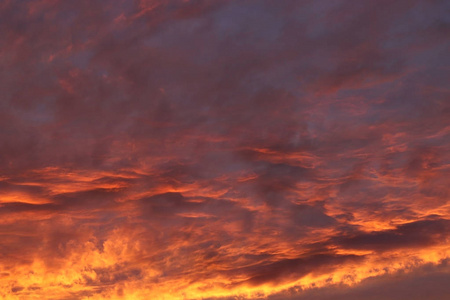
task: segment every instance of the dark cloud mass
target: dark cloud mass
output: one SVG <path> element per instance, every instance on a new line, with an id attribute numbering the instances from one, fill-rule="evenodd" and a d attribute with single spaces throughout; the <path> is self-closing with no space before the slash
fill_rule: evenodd
<path id="1" fill-rule="evenodd" d="M 0 299 L 423 299 L 440 300 L 449 295 L 450 215 L 450 93 L 449 89 L 450 3 L 443 0 L 353 1 L 341 0 L 305 1 L 233 0 L 3 0 L 0 5 Z"/>

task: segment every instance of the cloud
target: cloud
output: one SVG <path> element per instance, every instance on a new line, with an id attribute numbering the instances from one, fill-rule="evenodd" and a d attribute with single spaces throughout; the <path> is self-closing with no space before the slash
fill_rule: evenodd
<path id="1" fill-rule="evenodd" d="M 400 248 L 406 248 L 410 249 L 430 246 L 448 238 L 448 230 L 450 225 L 450 221 L 446 219 L 436 219 L 434 220 L 423 220 L 399 225 L 396 229 L 366 233 L 361 233 L 354 236 L 337 238 L 336 241 L 339 245 L 345 248 L 362 249 L 380 251 L 387 251 Z"/>
<path id="2" fill-rule="evenodd" d="M 322 254 L 318 254 L 313 256 L 305 258 L 289 259 L 281 260 L 265 266 L 260 266 L 258 271 L 248 279 L 248 283 L 252 285 L 260 285 L 268 282 L 275 285 L 277 282 L 284 281 L 290 278 L 291 280 L 300 278 L 312 272 L 321 272 L 323 268 L 328 268 L 328 270 L 335 268 L 341 263 L 348 260 L 359 260 L 362 258 L 355 256 L 338 256 Z"/>
<path id="3" fill-rule="evenodd" d="M 269 299 L 294 299 L 298 300 L 305 299 L 359 299 L 362 297 L 369 299 L 398 299 L 404 297 L 411 299 L 422 299 L 424 298 L 436 300 L 445 299 L 445 296 L 448 292 L 445 282 L 449 279 L 446 263 L 444 260 L 441 265 L 434 267 L 427 266 L 418 270 L 414 273 L 410 274 L 404 274 L 388 275 L 377 278 L 369 278 L 365 280 L 359 285 L 348 288 L 340 286 L 336 286 L 323 289 L 314 289 L 302 292 L 302 295 L 295 295 L 295 291 L 278 295 L 270 296 Z"/>
<path id="4" fill-rule="evenodd" d="M 0 298 L 105 299 L 123 298 L 182 299 L 274 298 L 287 299 L 369 298 L 436 297 L 448 293 L 437 285 L 447 279 L 449 212 L 448 208 L 449 124 L 447 36 L 449 29 L 447 1 L 284 1 L 104 0 L 85 1 L 25 0 L 0 3 L 0 129 Z M 407 292 L 406 285 L 414 284 L 414 293 Z"/>

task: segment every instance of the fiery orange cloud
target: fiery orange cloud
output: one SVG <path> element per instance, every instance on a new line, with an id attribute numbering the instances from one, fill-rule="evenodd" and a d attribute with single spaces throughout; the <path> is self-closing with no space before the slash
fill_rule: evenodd
<path id="1" fill-rule="evenodd" d="M 243 299 L 298 300 L 381 299 L 442 300 L 450 295 L 450 149 L 449 36 L 448 1 L 401 0 L 353 1 L 342 0 L 304 1 L 78 0 L 9 0 L 0 2 L 0 299 L 189 299 L 220 300 Z"/>

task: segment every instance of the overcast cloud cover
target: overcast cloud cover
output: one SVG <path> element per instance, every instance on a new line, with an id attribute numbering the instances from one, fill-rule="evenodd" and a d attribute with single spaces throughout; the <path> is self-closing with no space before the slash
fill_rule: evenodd
<path id="1" fill-rule="evenodd" d="M 0 2 L 0 299 L 268 299 L 273 300 L 446 299 L 450 293 L 450 57 L 450 1 L 440 0 L 378 0 L 368 1 L 331 0 L 4 0 Z"/>

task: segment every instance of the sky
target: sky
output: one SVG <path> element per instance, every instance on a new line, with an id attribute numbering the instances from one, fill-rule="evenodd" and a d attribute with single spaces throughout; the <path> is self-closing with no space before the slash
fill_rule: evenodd
<path id="1" fill-rule="evenodd" d="M 450 43 L 450 1 L 441 0 L 319 0 L 4 0 L 0 2 L 0 299 L 74 299 L 335 300 L 444 300 L 450 293 Z"/>

